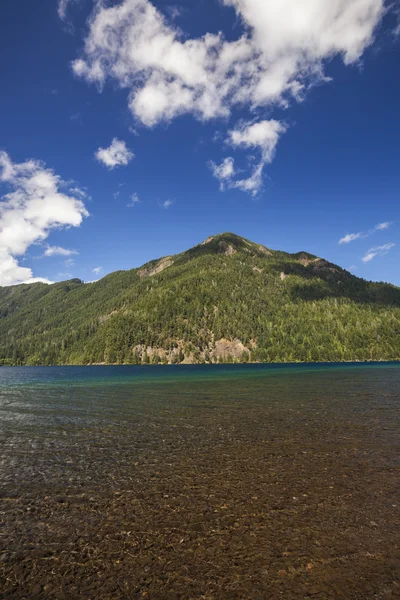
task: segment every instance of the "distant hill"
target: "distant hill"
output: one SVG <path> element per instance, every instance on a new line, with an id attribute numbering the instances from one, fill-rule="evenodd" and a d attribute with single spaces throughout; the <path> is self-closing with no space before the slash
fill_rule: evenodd
<path id="1" fill-rule="evenodd" d="M 115 272 L 94 283 L 85 283 L 76 279 L 50 285 L 39 283 L 0 288 L 0 365 L 47 365 L 109 363 L 157 363 L 248 362 L 391 360 L 400 359 L 400 288 L 387 284 L 366 282 L 334 264 L 305 252 L 293 254 L 272 250 L 231 233 L 211 237 L 184 253 L 155 260 L 138 269 Z"/>

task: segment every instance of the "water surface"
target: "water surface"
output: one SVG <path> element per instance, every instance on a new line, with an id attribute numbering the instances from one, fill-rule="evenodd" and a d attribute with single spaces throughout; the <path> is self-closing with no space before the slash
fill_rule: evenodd
<path id="1" fill-rule="evenodd" d="M 0 597 L 9 598 L 238 598 L 341 598 L 345 599 L 400 598 L 400 480 L 400 364 L 207 366 L 0 368 L 0 506 L 3 522 L 0 531 Z"/>

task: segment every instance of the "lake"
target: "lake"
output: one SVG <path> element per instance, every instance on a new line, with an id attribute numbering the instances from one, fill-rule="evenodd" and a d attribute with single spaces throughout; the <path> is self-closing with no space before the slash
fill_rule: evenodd
<path id="1" fill-rule="evenodd" d="M 305 599 L 373 600 L 400 597 L 400 364 L 265 365 L 0 368 L 0 505 L 2 525 L 0 529 L 0 598 L 113 599 Z"/>

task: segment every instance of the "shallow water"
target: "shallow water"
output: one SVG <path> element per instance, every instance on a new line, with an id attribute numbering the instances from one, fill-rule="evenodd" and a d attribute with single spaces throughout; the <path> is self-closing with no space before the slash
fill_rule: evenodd
<path id="1" fill-rule="evenodd" d="M 400 364 L 332 365 L 0 368 L 0 509 L 3 522 L 0 531 L 0 598 L 270 598 L 341 598 L 345 599 L 400 598 Z"/>

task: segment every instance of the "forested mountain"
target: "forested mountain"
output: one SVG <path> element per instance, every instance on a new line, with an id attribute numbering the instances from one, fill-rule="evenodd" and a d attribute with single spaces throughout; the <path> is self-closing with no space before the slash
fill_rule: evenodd
<path id="1" fill-rule="evenodd" d="M 184 253 L 155 260 L 138 269 L 115 272 L 94 283 L 84 283 L 77 279 L 49 285 L 39 283 L 0 288 L 0 365 L 46 365 L 108 363 L 154 363 L 260 361 L 266 362 L 309 361 L 400 360 L 400 288 L 388 284 L 368 282 L 331 263 L 305 252 L 293 254 L 272 250 L 230 233 L 213 236 Z"/>

